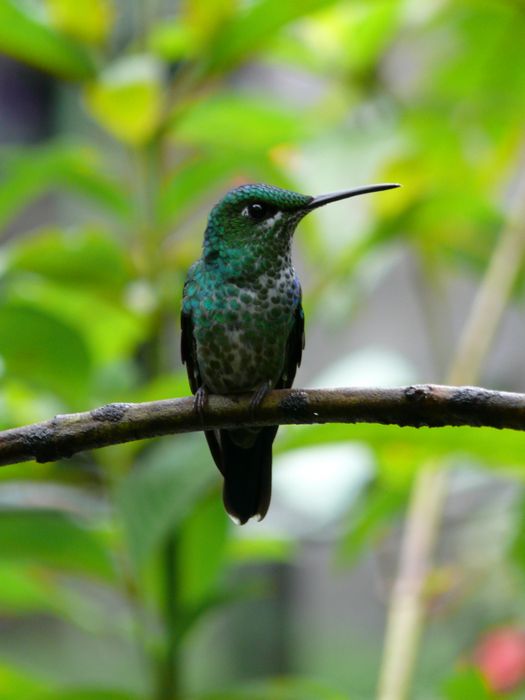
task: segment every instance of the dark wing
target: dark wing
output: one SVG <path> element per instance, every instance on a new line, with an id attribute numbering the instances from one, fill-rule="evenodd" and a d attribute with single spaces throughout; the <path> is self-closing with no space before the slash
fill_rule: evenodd
<path id="1" fill-rule="evenodd" d="M 203 384 L 197 360 L 196 347 L 193 329 L 193 322 L 190 314 L 185 313 L 183 309 L 181 312 L 181 354 L 182 362 L 186 365 L 189 382 L 192 393 L 195 394 Z M 222 473 L 222 462 L 221 451 L 216 431 L 204 431 L 204 432 L 210 451 L 217 466 Z"/>
<path id="2" fill-rule="evenodd" d="M 186 364 L 187 372 L 191 390 L 194 395 L 202 383 L 197 361 L 195 342 L 193 331 L 193 324 L 191 315 L 186 313 L 182 309 L 181 314 L 181 354 L 182 362 Z"/>
<path id="3" fill-rule="evenodd" d="M 279 383 L 276 388 L 290 388 L 293 383 L 297 369 L 300 365 L 305 342 L 304 329 L 304 314 L 301 303 L 300 296 L 294 315 L 294 323 L 288 339 L 286 351 L 285 364 Z"/>

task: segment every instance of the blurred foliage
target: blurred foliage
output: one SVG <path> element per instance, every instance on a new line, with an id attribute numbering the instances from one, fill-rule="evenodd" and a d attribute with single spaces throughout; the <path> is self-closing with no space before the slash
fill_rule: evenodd
<path id="1" fill-rule="evenodd" d="M 387 273 L 400 251 L 410 250 L 429 286 L 425 296 L 437 299 L 445 270 L 476 276 L 485 268 L 506 215 L 504 194 L 522 163 L 525 104 L 525 5 L 511 1 L 317 0 L 289 3 L 278 0 L 182 0 L 178 3 L 95 0 L 0 0 L 0 51 L 52 77 L 66 114 L 52 139 L 36 145 L 3 145 L 0 161 L 0 424 L 4 428 L 111 401 L 139 401 L 188 393 L 176 348 L 180 297 L 185 271 L 198 254 L 207 210 L 222 191 L 249 179 L 316 193 L 378 178 L 403 182 L 397 195 L 357 204 L 355 221 L 338 220 L 334 211 L 304 223 L 298 242 L 309 325 L 322 317 L 329 330 L 350 323 L 354 311 Z M 0 695 L 3 700 L 131 700 L 169 697 L 158 682 L 168 652 L 175 659 L 177 698 L 333 700 L 349 696 L 337 687 L 293 675 L 220 690 L 213 687 L 213 671 L 205 670 L 197 691 L 186 680 L 182 663 L 196 631 L 218 610 L 253 595 L 264 595 L 267 582 L 234 583 L 239 567 L 291 563 L 298 548 L 294 537 L 235 533 L 222 512 L 217 476 L 200 435 L 113 447 L 52 465 L 24 465 L 2 470 L 0 485 L 0 620 L 7 642 L 0 643 Z M 276 452 L 353 440 L 368 445 L 375 471 L 337 525 L 340 561 L 348 563 L 385 539 L 403 509 L 417 465 L 431 456 L 505 474 L 520 486 L 524 436 L 506 431 L 450 429 L 438 431 L 331 425 L 282 429 Z M 478 672 L 454 667 L 463 649 L 454 643 L 441 672 L 425 678 L 424 698 L 491 698 Z M 524 573 L 523 536 L 524 506 L 517 507 L 515 544 L 508 548 L 517 577 Z M 437 334 L 429 319 L 428 342 Z M 76 127 L 66 126 L 71 111 Z"/>

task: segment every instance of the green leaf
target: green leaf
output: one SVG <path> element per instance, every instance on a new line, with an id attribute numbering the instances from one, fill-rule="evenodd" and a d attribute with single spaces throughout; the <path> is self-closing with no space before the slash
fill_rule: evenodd
<path id="1" fill-rule="evenodd" d="M 313 133 L 316 123 L 308 119 L 308 115 L 283 107 L 268 99 L 255 98 L 231 93 L 212 97 L 211 99 L 199 102 L 174 123 L 174 133 L 178 140 L 191 145 L 220 146 L 235 151 L 266 151 L 271 148 L 298 141 Z"/>
<path id="2" fill-rule="evenodd" d="M 366 546 L 370 544 L 370 540 L 379 536 L 384 532 L 388 531 L 395 517 L 401 510 L 407 499 L 408 491 L 397 491 L 391 488 L 383 488 L 380 483 L 374 485 L 371 491 L 364 494 L 360 502 L 352 511 L 350 515 L 350 522 L 346 532 L 341 539 L 338 554 L 340 560 L 346 564 L 354 562 L 359 556 Z"/>
<path id="3" fill-rule="evenodd" d="M 196 59 L 206 53 L 214 38 L 233 16 L 238 0 L 214 0 L 213 4 L 205 0 L 184 0 L 180 4 L 178 16 L 174 19 L 164 17 L 153 26 L 148 36 L 148 45 L 151 51 L 166 61 L 175 62 L 185 59 Z"/>
<path id="4" fill-rule="evenodd" d="M 7 429 L 18 426 L 46 420 L 64 410 L 64 402 L 56 395 L 42 392 L 37 388 L 17 377 L 5 376 L 4 367 L 2 362 L 2 370 L 3 374 L 1 383 L 0 404 L 0 424 L 2 429 Z M 42 475 L 42 465 L 24 463 L 23 466 L 12 465 L 7 473 L 5 469 L 3 477 L 28 477 L 32 475 L 39 479 Z M 45 471 L 50 470 L 52 466 L 49 466 Z"/>
<path id="5" fill-rule="evenodd" d="M 77 0 L 73 3 L 69 0 L 45 0 L 52 23 L 62 33 L 82 42 L 96 44 L 103 42 L 109 36 L 115 15 L 114 1 L 110 0 Z"/>
<path id="6" fill-rule="evenodd" d="M 173 172 L 163 185 L 160 191 L 157 203 L 157 212 L 160 223 L 164 226 L 171 226 L 195 208 L 195 204 L 204 197 L 208 198 L 222 183 L 232 177 L 234 173 L 238 172 L 241 162 L 238 156 L 229 150 L 218 149 L 214 151 L 208 151 L 201 157 L 192 159 Z"/>
<path id="7" fill-rule="evenodd" d="M 149 679 L 144 659 L 134 642 L 116 635 L 88 634 L 71 625 L 54 620 L 50 622 L 44 618 L 37 625 L 32 621 L 10 620 L 9 635 L 0 636 L 0 658 L 9 661 L 12 666 L 24 670 L 26 676 L 41 679 L 42 694 L 46 700 L 62 698 L 75 698 L 75 692 L 86 699 L 95 698 L 97 692 L 106 693 L 112 700 L 136 695 L 140 698 L 148 697 Z M 35 700 L 35 694 L 23 693 L 16 698 Z M 43 690 L 48 690 L 47 697 Z"/>
<path id="8" fill-rule="evenodd" d="M 90 53 L 69 38 L 60 34 L 33 15 L 24 12 L 19 3 L 8 0 L 0 0 L 0 51 L 20 60 L 67 79 L 82 80 L 95 75 L 95 64 Z"/>
<path id="9" fill-rule="evenodd" d="M 208 209 L 224 192 L 242 181 L 267 181 L 284 188 L 294 189 L 295 185 L 279 167 L 272 153 L 258 150 L 259 146 L 250 146 L 244 151 L 231 144 L 227 147 L 217 144 L 207 148 L 200 149 L 199 155 L 187 160 L 174 170 L 162 185 L 157 200 L 156 209 L 160 225 L 166 228 L 180 225 L 181 219 L 189 218 L 198 210 Z M 174 246 L 172 265 L 183 262 L 186 251 L 177 240 Z M 259 136 L 255 136 L 252 143 L 257 143 Z M 198 139 L 196 133 L 192 138 Z"/>
<path id="10" fill-rule="evenodd" d="M 0 559 L 5 562 L 6 560 L 36 563 L 66 571 L 87 574 L 106 579 L 113 579 L 114 571 L 107 551 L 96 534 L 68 516 L 57 512 L 18 510 L 0 512 Z"/>
<path id="11" fill-rule="evenodd" d="M 189 391 L 189 387 L 187 373 L 184 368 L 173 374 L 159 374 L 147 383 L 135 388 L 128 400 L 135 402 L 151 401 L 188 395 Z"/>
<path id="12" fill-rule="evenodd" d="M 336 42 L 348 56 L 353 69 L 367 67 L 375 68 L 378 58 L 399 31 L 403 14 L 403 2 L 388 0 L 380 0 L 373 3 L 358 3 L 347 6 L 340 4 L 336 5 L 332 20 L 332 37 L 334 33 L 340 41 Z"/>
<path id="13" fill-rule="evenodd" d="M 169 61 L 177 61 L 194 54 L 198 46 L 194 33 L 188 25 L 178 20 L 168 21 L 164 20 L 152 28 L 148 38 L 148 45 L 151 51 L 164 60 Z"/>
<path id="14" fill-rule="evenodd" d="M 214 35 L 235 16 L 235 13 L 240 4 L 239 0 L 214 0 L 213 4 L 206 0 L 183 0 L 181 3 L 181 16 L 187 28 L 199 37 L 201 43 L 201 47 L 211 40 Z"/>
<path id="15" fill-rule="evenodd" d="M 447 700 L 465 700 L 468 698 L 479 700 L 496 700 L 496 696 L 488 688 L 479 670 L 472 667 L 465 667 L 458 671 L 453 676 L 448 679 L 444 685 L 444 698 Z"/>
<path id="16" fill-rule="evenodd" d="M 291 561 L 296 551 L 295 543 L 291 540 L 266 537 L 262 537 L 259 535 L 252 537 L 247 537 L 242 535 L 232 538 L 229 542 L 228 550 L 229 558 L 236 563 L 240 564 L 253 563 L 286 563 Z"/>
<path id="17" fill-rule="evenodd" d="M 121 186 L 101 173 L 102 165 L 92 149 L 56 142 L 40 147 L 17 149 L 3 149 L 1 162 L 0 199 L 0 228 L 4 227 L 26 206 L 39 196 L 57 187 L 81 195 L 110 213 L 124 219 L 129 217 L 132 209 L 129 200 Z"/>
<path id="18" fill-rule="evenodd" d="M 85 286 L 63 284 L 50 279 L 29 275 L 16 274 L 9 279 L 10 296 L 15 304 L 16 300 L 23 304 L 30 303 L 34 308 L 59 319 L 79 335 L 87 346 L 91 361 L 96 364 L 119 360 L 123 354 L 131 353 L 138 343 L 145 340 L 149 326 L 149 318 L 144 314 L 135 313 L 126 307 L 123 293 L 116 294 L 114 289 L 101 287 L 97 289 L 94 284 Z M 91 373 L 83 379 L 91 378 Z M 0 344 L 0 357 L 2 352 Z"/>
<path id="19" fill-rule="evenodd" d="M 2 576 L 2 585 L 0 589 L 0 614 L 12 617 L 16 615 L 19 619 L 29 620 L 36 615 L 44 616 L 73 624 L 91 634 L 102 633 L 114 633 L 119 634 L 127 629 L 131 634 L 131 623 L 125 600 L 117 595 L 116 590 L 109 587 L 107 580 L 99 580 L 99 575 L 86 577 L 82 569 L 82 582 L 79 586 L 78 570 L 63 572 L 65 565 L 53 566 L 53 571 L 46 563 L 43 567 L 38 558 L 31 556 L 25 561 L 8 559 L 0 565 L 0 572 Z M 115 604 L 114 614 L 108 618 L 107 607 L 100 596 L 111 596 Z"/>
<path id="20" fill-rule="evenodd" d="M 17 612 L 18 614 L 43 611 L 54 612 L 58 602 L 58 597 L 47 575 L 41 576 L 36 575 L 34 568 L 34 562 L 31 570 L 29 566 L 23 566 L 18 562 L 14 563 L 7 558 L 0 565 L 0 574 L 2 582 L 0 589 L 0 609 L 3 614 Z"/>
<path id="21" fill-rule="evenodd" d="M 430 458 L 453 458 L 476 459 L 480 464 L 490 467 L 513 470 L 513 474 L 520 479 L 522 475 L 520 456 L 525 448 L 525 434 L 510 430 L 498 430 L 491 428 L 449 427 L 432 429 L 377 425 L 373 424 L 345 425 L 332 424 L 321 426 L 296 427 L 281 429 L 281 439 L 277 444 L 278 449 L 290 449 L 329 442 L 354 440 L 368 443 L 378 456 L 381 465 L 392 465 L 388 474 L 382 472 L 382 478 L 392 479 L 392 484 L 399 486 L 406 485 L 421 462 Z"/>
<path id="22" fill-rule="evenodd" d="M 31 700 L 144 700 L 144 695 L 110 690 L 102 690 L 95 687 L 91 689 L 67 690 L 62 691 L 56 690 L 51 693 L 45 693 L 41 695 L 31 696 Z"/>
<path id="23" fill-rule="evenodd" d="M 137 55 L 121 59 L 107 68 L 98 78 L 87 86 L 84 94 L 86 106 L 93 117 L 117 139 L 135 146 L 147 143 L 151 138 L 160 124 L 163 105 L 163 90 L 161 65 L 155 61 L 153 57 L 145 55 Z"/>
<path id="24" fill-rule="evenodd" d="M 25 697 L 29 700 L 40 700 L 40 694 L 49 688 L 49 684 L 38 678 L 31 677 L 29 674 L 16 670 L 6 663 L 0 660 L 0 689 L 2 700 L 18 700 Z"/>
<path id="25" fill-rule="evenodd" d="M 477 127 L 501 125 L 514 112 L 522 113 L 525 108 L 525 76 L 519 68 L 523 63 L 523 56 L 515 39 L 522 35 L 525 28 L 523 12 L 519 5 L 502 3 L 474 6 L 467 3 L 459 11 L 453 12 L 452 6 L 442 13 L 438 21 L 430 26 L 427 37 L 431 40 L 446 27 L 454 26 L 455 39 L 446 60 L 433 62 L 432 75 L 427 72 L 422 90 L 426 98 L 443 104 L 445 100 L 452 105 L 464 99 L 465 84 L 469 87 L 469 114 L 465 116 L 470 120 L 474 114 Z M 483 60 L 473 54 L 483 45 Z M 517 67 L 512 70 L 504 69 L 508 66 Z M 468 125 L 462 123 L 462 131 Z"/>
<path id="26" fill-rule="evenodd" d="M 58 317 L 29 304 L 13 302 L 0 305 L 0 356 L 4 361 L 7 373 L 18 377 L 31 384 L 44 390 L 53 391 L 78 405 L 86 393 L 91 371 L 91 357 L 82 335 Z"/>
<path id="27" fill-rule="evenodd" d="M 119 484 L 116 495 L 116 500 L 122 514 L 132 555 L 138 568 L 142 568 L 173 529 L 178 527 L 191 513 L 214 475 L 214 467 L 203 436 L 174 437 L 168 440 L 158 441 L 140 457 L 134 470 Z"/>
<path id="28" fill-rule="evenodd" d="M 304 0 L 300 3 L 284 2 L 280 0 L 258 0 L 249 4 L 242 4 L 238 14 L 220 30 L 210 42 L 203 60 L 205 70 L 213 73 L 224 71 L 244 60 L 257 51 L 281 29 L 286 25 L 304 16 L 334 4 L 335 0 Z"/>
<path id="29" fill-rule="evenodd" d="M 328 687 L 324 684 L 306 679 L 283 677 L 281 678 L 247 684 L 239 688 L 232 688 L 225 692 L 215 692 L 199 696 L 199 700 L 270 700 L 325 700 L 351 700 L 351 696 Z"/>
<path id="30" fill-rule="evenodd" d="M 228 537 L 228 521 L 218 492 L 215 491 L 199 502 L 182 525 L 178 540 L 179 544 L 179 550 L 181 579 L 179 583 L 179 587 L 182 604 L 190 608 L 199 606 L 204 601 L 213 594 L 225 562 L 226 548 Z"/>
<path id="31" fill-rule="evenodd" d="M 115 589 L 109 587 L 107 580 L 100 580 L 98 575 L 87 578 L 84 574 L 80 585 L 77 570 L 65 572 L 62 565 L 51 569 L 47 564 L 42 566 L 38 558 L 31 556 L 25 561 L 8 559 L 0 564 L 0 571 L 2 583 L 0 590 L 0 614 L 12 617 L 16 615 L 20 618 L 29 620 L 36 615 L 49 617 L 71 623 L 91 634 L 102 633 L 111 633 L 120 634 L 125 630 L 131 631 L 131 623 L 124 596 L 120 597 Z M 115 604 L 114 613 L 108 618 L 107 607 L 102 596 L 110 596 Z"/>
<path id="32" fill-rule="evenodd" d="M 321 75 L 337 75 L 350 70 L 355 83 L 367 78 L 366 69 L 374 70 L 383 52 L 399 31 L 403 4 L 397 0 L 376 0 L 372 3 L 335 3 L 333 7 L 304 20 L 299 27 L 294 27 L 291 31 L 278 33 L 265 53 L 274 62 L 291 64 Z"/>
<path id="33" fill-rule="evenodd" d="M 109 235 L 100 231 L 89 229 L 82 229 L 77 231 L 44 230 L 12 247 L 7 263 L 7 269 L 17 273 L 22 272 L 36 273 L 55 281 L 73 286 L 92 287 L 114 293 L 121 291 L 128 278 L 125 259 L 121 249 Z"/>

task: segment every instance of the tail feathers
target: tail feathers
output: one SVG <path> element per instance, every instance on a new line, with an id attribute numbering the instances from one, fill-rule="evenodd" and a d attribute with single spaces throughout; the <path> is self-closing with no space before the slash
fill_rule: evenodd
<path id="1" fill-rule="evenodd" d="M 261 429 L 254 442 L 250 447 L 242 447 L 236 444 L 227 430 L 220 430 L 220 444 L 222 456 L 220 469 L 224 477 L 223 499 L 226 510 L 233 519 L 240 524 L 246 523 L 251 518 L 257 515 L 259 520 L 263 519 L 268 509 L 271 497 L 272 445 L 278 427 L 269 427 Z"/>

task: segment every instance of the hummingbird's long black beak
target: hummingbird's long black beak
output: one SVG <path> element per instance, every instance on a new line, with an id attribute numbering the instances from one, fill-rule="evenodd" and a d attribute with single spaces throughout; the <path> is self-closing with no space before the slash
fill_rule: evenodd
<path id="1" fill-rule="evenodd" d="M 384 183 L 382 184 L 367 185 L 347 190 L 318 196 L 313 198 L 306 208 L 308 211 L 325 205 L 326 204 L 352 197 L 364 194 L 382 191 L 400 187 L 402 185 L 395 183 Z"/>

